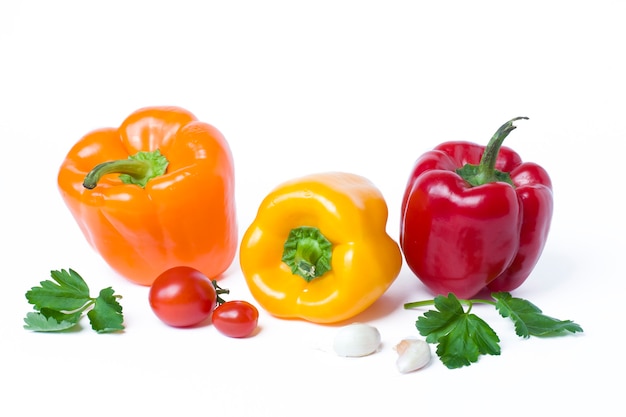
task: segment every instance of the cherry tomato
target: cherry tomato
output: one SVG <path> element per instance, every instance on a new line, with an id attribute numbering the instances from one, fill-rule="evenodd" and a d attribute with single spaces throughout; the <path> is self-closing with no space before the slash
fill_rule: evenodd
<path id="1" fill-rule="evenodd" d="M 245 301 L 227 301 L 216 308 L 213 313 L 212 318 L 213 325 L 217 328 L 218 331 L 227 336 L 237 338 L 242 338 L 251 335 L 257 326 L 259 313 L 255 306 Z"/>
<path id="2" fill-rule="evenodd" d="M 187 327 L 195 325 L 208 318 L 216 308 L 217 293 L 212 281 L 200 271 L 187 266 L 178 266 L 165 271 L 155 279 L 150 289 L 149 296 L 150 306 L 158 318 L 168 325 L 175 327 Z"/>

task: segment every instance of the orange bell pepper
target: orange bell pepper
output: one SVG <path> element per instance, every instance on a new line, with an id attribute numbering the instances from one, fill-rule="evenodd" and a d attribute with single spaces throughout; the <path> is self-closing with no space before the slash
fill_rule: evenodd
<path id="1" fill-rule="evenodd" d="M 382 194 L 368 179 L 354 174 L 338 172 L 329 172 L 310 175 L 285 182 L 269 193 L 261 203 L 256 217 L 243 236 L 240 246 L 240 263 L 242 271 L 252 295 L 267 312 L 279 318 L 297 318 L 317 323 L 334 323 L 347 320 L 366 310 L 385 293 L 398 276 L 402 265 L 402 256 L 399 246 L 386 232 L 388 209 Z"/>
<path id="2" fill-rule="evenodd" d="M 177 107 L 147 107 L 134 112 L 117 128 L 104 128 L 88 133 L 71 148 L 60 168 L 58 175 L 58 186 L 63 199 L 88 242 L 117 273 L 138 284 L 150 285 L 159 274 L 173 266 L 186 265 L 198 269 L 210 278 L 216 278 L 230 266 L 235 256 L 238 236 L 234 196 L 234 170 L 232 154 L 224 137 L 215 127 L 197 120 L 192 113 Z"/>

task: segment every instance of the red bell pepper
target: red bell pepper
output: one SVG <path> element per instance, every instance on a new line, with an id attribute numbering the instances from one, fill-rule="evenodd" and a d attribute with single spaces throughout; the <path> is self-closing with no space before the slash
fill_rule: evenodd
<path id="1" fill-rule="evenodd" d="M 485 288 L 491 291 L 511 291 L 522 285 L 534 268 L 543 250 L 549 231 L 553 209 L 552 184 L 547 172 L 535 163 L 523 162 L 517 153 L 501 144 L 514 127 L 513 122 L 526 117 L 519 117 L 511 120 L 500 127 L 486 147 L 468 142 L 446 142 L 425 153 L 415 163 L 403 198 L 400 237 L 400 244 L 409 268 L 433 293 L 446 295 L 451 292 L 459 298 L 471 298 Z"/>

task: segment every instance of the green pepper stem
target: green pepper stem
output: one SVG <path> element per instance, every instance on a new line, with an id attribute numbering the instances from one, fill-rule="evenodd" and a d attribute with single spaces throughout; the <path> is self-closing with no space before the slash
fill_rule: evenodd
<path id="1" fill-rule="evenodd" d="M 123 183 L 130 184 L 135 184 L 144 187 L 150 179 L 164 174 L 168 165 L 168 161 L 158 150 L 150 152 L 141 151 L 125 160 L 117 160 L 104 162 L 97 165 L 87 174 L 83 182 L 83 186 L 87 189 L 92 189 L 96 187 L 101 178 L 105 175 L 115 173 L 119 173 Z"/>
<path id="2" fill-rule="evenodd" d="M 320 231 L 320 230 L 314 227 L 305 226 L 292 229 L 284 245 L 283 255 L 281 260 L 290 267 L 293 274 L 298 275 L 303 278 L 308 282 L 323 275 L 331 269 L 330 263 L 332 252 L 332 245 Z"/>
<path id="3" fill-rule="evenodd" d="M 486 147 L 481 159 L 479 166 L 479 174 L 487 178 L 493 179 L 494 175 L 497 158 L 504 139 L 517 127 L 512 124 L 517 120 L 528 119 L 528 117 L 517 117 L 510 120 L 500 127 L 493 136 Z"/>
<path id="4" fill-rule="evenodd" d="M 505 172 L 498 171 L 495 167 L 500 149 L 504 140 L 516 127 L 512 123 L 518 120 L 527 120 L 529 117 L 517 117 L 508 121 L 499 128 L 492 137 L 485 149 L 478 165 L 466 164 L 456 172 L 464 179 L 473 186 L 481 185 L 493 182 L 502 181 L 514 185 L 509 174 Z"/>
<path id="5" fill-rule="evenodd" d="M 125 174 L 137 179 L 144 177 L 147 175 L 150 169 L 149 163 L 145 161 L 121 160 L 114 161 L 110 161 L 99 164 L 88 173 L 83 182 L 83 186 L 88 189 L 94 189 L 102 176 L 113 173 Z"/>

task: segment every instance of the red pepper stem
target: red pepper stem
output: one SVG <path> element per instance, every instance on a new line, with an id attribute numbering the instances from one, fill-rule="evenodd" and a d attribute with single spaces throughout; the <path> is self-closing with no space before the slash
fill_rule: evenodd
<path id="1" fill-rule="evenodd" d="M 495 168 L 499 152 L 503 142 L 510 132 L 516 128 L 512 123 L 518 120 L 529 118 L 525 117 L 516 117 L 503 124 L 496 132 L 491 139 L 485 149 L 478 165 L 470 164 L 466 164 L 462 167 L 456 170 L 457 174 L 460 176 L 472 186 L 478 186 L 494 182 L 505 182 L 513 186 L 514 185 L 508 172 L 504 172 L 500 171 Z"/>
<path id="2" fill-rule="evenodd" d="M 528 117 L 517 117 L 510 120 L 500 127 L 493 136 L 486 147 L 481 159 L 479 166 L 479 176 L 492 179 L 494 176 L 496 162 L 500 149 L 505 138 L 517 127 L 513 125 L 513 122 L 523 119 L 528 119 Z"/>
<path id="3" fill-rule="evenodd" d="M 100 179 L 105 175 L 114 173 L 118 173 L 122 182 L 126 184 L 133 184 L 138 185 L 144 188 L 149 180 L 153 178 L 164 174 L 168 165 L 168 160 L 157 150 L 149 152 L 141 151 L 125 160 L 117 160 L 104 162 L 97 165 L 87 174 L 83 182 L 83 186 L 88 189 L 92 189 L 96 187 Z"/>

